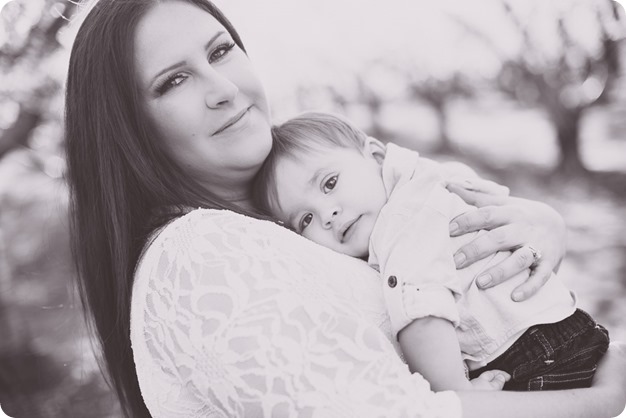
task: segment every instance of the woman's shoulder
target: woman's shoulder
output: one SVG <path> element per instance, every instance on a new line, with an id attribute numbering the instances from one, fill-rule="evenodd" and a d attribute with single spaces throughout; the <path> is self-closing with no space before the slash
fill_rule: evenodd
<path id="1" fill-rule="evenodd" d="M 206 231 L 206 228 L 213 231 L 213 228 L 222 229 L 231 234 L 235 234 L 244 231 L 249 231 L 260 230 L 265 232 L 270 231 L 285 231 L 292 232 L 285 228 L 271 221 L 251 217 L 231 210 L 223 209 L 209 209 L 199 208 L 190 211 L 184 215 L 171 222 L 162 232 L 168 231 L 165 236 L 169 234 L 179 234 L 187 232 L 192 229 L 198 231 Z"/>
<path id="2" fill-rule="evenodd" d="M 165 239 L 177 235 L 188 233 L 193 230 L 204 227 L 226 229 L 231 233 L 235 233 L 241 228 L 266 228 L 270 225 L 275 225 L 271 222 L 253 218 L 230 210 L 222 209 L 209 209 L 199 208 L 189 211 L 184 215 L 175 219 L 168 224 L 160 231 L 159 236 Z"/>
<path id="3" fill-rule="evenodd" d="M 245 261 L 271 269 L 279 265 L 284 268 L 320 271 L 326 266 L 333 265 L 334 274 L 342 273 L 344 269 L 354 270 L 355 259 L 340 254 L 312 242 L 290 230 L 270 221 L 257 219 L 228 210 L 206 209 L 195 209 L 172 221 L 160 230 L 147 245 L 137 267 L 135 278 L 140 280 L 146 276 L 154 276 L 155 270 L 166 264 L 172 266 L 176 270 L 183 266 L 187 268 L 198 268 L 204 265 L 226 264 L 239 265 Z"/>
<path id="4" fill-rule="evenodd" d="M 196 209 L 173 221 L 163 228 L 147 247 L 136 269 L 133 290 L 133 299 L 142 299 L 154 289 L 170 287 L 182 277 L 194 278 L 187 283 L 202 287 L 219 285 L 221 278 L 230 278 L 222 284 L 227 287 L 238 286 L 254 291 L 272 284 L 283 290 L 289 289 L 310 293 L 312 288 L 323 293 L 330 292 L 327 297 L 346 297 L 353 299 L 356 294 L 369 293 L 374 301 L 380 297 L 378 273 L 369 267 L 364 261 L 343 255 L 321 246 L 273 222 L 253 218 L 227 210 Z M 239 282 L 240 277 L 247 277 L 244 281 Z M 380 305 L 373 309 L 378 313 Z"/>
<path id="5" fill-rule="evenodd" d="M 361 260 L 341 254 L 319 245 L 273 222 L 260 220 L 226 210 L 196 209 L 168 224 L 148 246 L 137 267 L 133 289 L 133 301 L 142 302 L 152 291 L 176 287 L 178 282 L 195 289 L 228 288 L 242 294 L 261 294 L 269 287 L 275 288 L 280 293 L 314 294 L 320 295 L 320 300 L 349 300 L 353 302 L 368 300 L 367 309 L 381 322 L 382 302 L 378 273 Z"/>
<path id="6" fill-rule="evenodd" d="M 182 216 L 173 220 L 160 230 L 147 246 L 146 253 L 156 250 L 162 250 L 180 246 L 191 247 L 210 243 L 217 244 L 229 242 L 234 243 L 238 237 L 250 239 L 256 237 L 266 238 L 279 233 L 283 238 L 290 239 L 289 235 L 298 236 L 294 234 L 284 234 L 290 232 L 272 222 L 253 218 L 230 210 L 220 209 L 207 209 L 199 208 L 190 211 Z M 197 240 L 200 236 L 204 240 Z"/>
<path id="7" fill-rule="evenodd" d="M 170 307 L 180 308 L 180 304 L 170 298 L 183 290 L 196 297 L 208 295 L 206 299 L 214 299 L 225 292 L 238 302 L 232 306 L 246 306 L 258 298 L 264 300 L 271 296 L 283 304 L 301 297 L 303 302 L 317 304 L 325 302 L 348 310 L 352 309 L 362 315 L 365 309 L 378 323 L 385 320 L 377 273 L 363 261 L 346 256 L 316 244 L 273 222 L 256 219 L 227 210 L 197 209 L 171 222 L 163 228 L 147 247 L 137 266 L 134 279 L 131 311 L 134 315 L 134 325 L 143 324 L 143 314 L 156 299 Z M 224 308 L 218 302 L 211 304 L 210 310 Z M 361 306 L 364 300 L 368 301 L 366 308 Z"/>

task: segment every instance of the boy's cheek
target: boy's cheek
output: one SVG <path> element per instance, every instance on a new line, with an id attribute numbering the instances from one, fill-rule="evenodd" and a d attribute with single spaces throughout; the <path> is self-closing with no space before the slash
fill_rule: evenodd
<path id="1" fill-rule="evenodd" d="M 335 243 L 328 239 L 328 237 L 325 237 L 323 233 L 324 231 L 314 227 L 307 227 L 302 234 L 302 236 L 316 243 L 329 248 L 334 249 Z"/>

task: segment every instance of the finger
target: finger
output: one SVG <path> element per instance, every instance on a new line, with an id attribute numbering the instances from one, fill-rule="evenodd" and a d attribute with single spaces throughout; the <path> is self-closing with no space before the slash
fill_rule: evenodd
<path id="1" fill-rule="evenodd" d="M 531 267 L 535 261 L 531 250 L 526 245 L 516 250 L 508 257 L 499 263 L 486 270 L 477 277 L 476 281 L 479 288 L 485 289 L 499 284 L 519 273 L 524 271 Z"/>
<path id="2" fill-rule="evenodd" d="M 495 195 L 510 196 L 510 189 L 506 186 L 502 185 L 490 180 L 481 179 L 477 179 L 473 181 L 474 185 L 474 190 L 477 191 L 481 191 L 481 192 Z"/>
<path id="3" fill-rule="evenodd" d="M 510 216 L 511 212 L 508 210 L 495 206 L 487 206 L 466 212 L 454 218 L 450 223 L 450 236 L 457 236 L 470 232 L 474 232 L 483 229 L 492 229 L 507 224 L 511 222 Z"/>
<path id="4" fill-rule="evenodd" d="M 502 205 L 506 203 L 508 196 L 501 194 L 490 194 L 477 191 L 469 190 L 458 184 L 448 184 L 448 190 L 458 195 L 467 203 L 479 207 L 491 205 Z"/>
<path id="5" fill-rule="evenodd" d="M 454 255 L 454 260 L 457 268 L 462 268 L 499 251 L 503 251 L 518 247 L 524 243 L 525 230 L 518 233 L 513 233 L 519 229 L 512 225 L 505 225 L 486 232 L 467 244 L 461 247 Z M 502 273 L 507 273 L 508 270 Z"/>
<path id="6" fill-rule="evenodd" d="M 511 379 L 511 375 L 508 373 L 504 371 L 500 370 L 496 370 L 497 374 L 496 378 L 499 379 L 500 379 L 505 382 L 507 382 Z"/>
<path id="7" fill-rule="evenodd" d="M 496 375 L 494 379 L 491 381 L 491 385 L 492 385 L 494 389 L 499 390 L 503 389 L 504 386 L 506 382 L 504 376 L 500 375 Z"/>
<path id="8" fill-rule="evenodd" d="M 493 181 L 480 178 L 470 177 L 472 178 L 456 176 L 448 180 L 448 185 L 451 186 L 453 185 L 465 189 L 465 190 L 479 192 L 488 194 L 509 196 L 510 190 L 507 186 L 501 185 Z"/>
<path id="9" fill-rule="evenodd" d="M 502 385 L 509 380 L 510 380 L 511 376 L 510 374 L 504 371 L 495 369 L 493 370 L 489 370 L 481 374 L 478 378 L 483 379 L 487 381 L 493 382 L 493 381 L 497 382 L 501 382 Z"/>
<path id="10" fill-rule="evenodd" d="M 526 300 L 537 293 L 550 278 L 552 274 L 551 264 L 541 260 L 532 270 L 530 276 L 527 281 L 514 289 L 511 295 L 512 300 L 519 302 Z"/>
<path id="11" fill-rule="evenodd" d="M 478 378 L 478 379 L 482 379 L 488 381 L 490 381 L 494 379 L 497 374 L 497 370 L 487 370 L 479 375 Z"/>

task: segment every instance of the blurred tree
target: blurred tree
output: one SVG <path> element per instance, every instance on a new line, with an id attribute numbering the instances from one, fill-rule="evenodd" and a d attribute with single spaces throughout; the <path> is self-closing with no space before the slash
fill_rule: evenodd
<path id="1" fill-rule="evenodd" d="M 6 163 L 2 169 L 6 177 L 11 170 L 11 164 L 2 157 L 19 148 L 28 148 L 36 130 L 47 123 L 58 128 L 37 131 L 43 141 L 59 145 L 62 140 L 59 129 L 61 115 L 58 106 L 63 80 L 62 72 L 56 71 L 55 55 L 61 50 L 57 36 L 77 8 L 77 4 L 69 0 L 14 0 L 5 4 L 0 13 L 0 163 Z M 30 204 L 38 201 L 39 191 L 25 186 L 24 177 L 19 178 L 22 189 L 19 196 L 29 196 L 16 207 L 11 204 L 10 193 L 13 185 L 5 176 L 0 192 L 1 221 L 0 226 L 0 336 L 0 401 L 5 411 L 13 416 L 45 417 L 61 415 L 51 412 L 62 402 L 53 396 L 68 390 L 72 372 L 51 355 L 41 352 L 34 340 L 31 330 L 30 316 L 26 318 L 23 299 L 15 296 L 17 288 L 24 285 L 26 274 L 21 275 L 9 248 L 19 247 L 17 240 L 32 232 L 22 229 L 19 236 L 10 227 L 24 220 L 26 224 L 40 224 L 32 217 L 31 208 L 37 209 L 41 217 L 46 215 L 41 205 Z M 29 247 L 28 256 L 34 259 L 45 232 L 40 230 L 30 236 L 36 245 Z M 45 177 L 40 165 L 34 164 L 25 169 Z M 49 281 L 36 283 L 37 287 L 50 292 L 51 286 Z M 35 152 L 28 152 L 31 162 L 38 163 Z M 49 279 L 53 273 L 47 270 L 45 278 Z M 39 306 L 35 311 L 43 310 Z"/>
<path id="2" fill-rule="evenodd" d="M 362 104 L 368 112 L 369 118 L 369 125 L 368 134 L 376 138 L 386 138 L 387 135 L 382 122 L 382 114 L 383 106 L 387 100 L 378 88 L 376 84 L 371 82 L 372 70 L 377 67 L 372 66 L 368 66 L 363 72 L 355 74 L 356 88 L 356 102 Z"/>
<path id="3" fill-rule="evenodd" d="M 409 79 L 407 87 L 409 98 L 415 100 L 420 100 L 428 104 L 432 108 L 436 115 L 439 132 L 439 144 L 436 151 L 441 152 L 451 152 L 455 150 L 449 134 L 448 107 L 450 102 L 460 98 L 471 98 L 475 94 L 471 84 L 463 74 L 459 73 L 453 73 L 448 77 L 437 77 L 434 75 L 429 76 L 425 79 L 416 77 L 419 71 L 410 71 L 408 77 Z"/>
<path id="4" fill-rule="evenodd" d="M 619 4 L 610 0 L 556 2 L 552 3 L 538 2 L 526 3 L 523 7 L 531 7 L 530 13 L 521 16 L 520 2 L 501 0 L 501 5 L 507 18 L 520 41 L 514 54 L 507 52 L 482 30 L 463 22 L 469 31 L 484 41 L 502 61 L 501 70 L 496 78 L 496 86 L 510 97 L 526 105 L 542 107 L 555 127 L 560 155 L 557 171 L 566 175 L 586 172 L 580 156 L 580 125 L 585 112 L 594 105 L 606 103 L 620 73 L 619 44 L 624 38 L 624 22 L 620 20 Z M 555 34 L 553 41 L 549 34 Z"/>
<path id="5" fill-rule="evenodd" d="M 395 64 L 377 56 L 364 60 L 359 66 L 338 68 L 333 77 L 322 78 L 305 86 L 299 86 L 296 91 L 297 97 L 297 103 L 300 110 L 308 110 L 318 108 L 332 109 L 347 116 L 357 116 L 367 132 L 367 134 L 382 140 L 388 139 L 389 133 L 384 124 L 384 106 L 401 98 L 406 90 L 405 80 L 399 76 Z"/>
<path id="6" fill-rule="evenodd" d="M 13 0 L 4 7 L 0 16 L 3 30 L 0 37 L 0 75 L 2 79 L 0 86 L 0 108 L 17 110 L 10 113 L 14 116 L 13 120 L 4 120 L 5 129 L 0 129 L 0 159 L 15 147 L 26 146 L 34 130 L 45 121 L 49 114 L 51 101 L 60 94 L 62 81 L 54 72 L 50 72 L 50 58 L 60 47 L 57 37 L 60 31 L 66 24 L 77 8 L 77 3 L 67 0 L 47 0 L 39 1 Z"/>

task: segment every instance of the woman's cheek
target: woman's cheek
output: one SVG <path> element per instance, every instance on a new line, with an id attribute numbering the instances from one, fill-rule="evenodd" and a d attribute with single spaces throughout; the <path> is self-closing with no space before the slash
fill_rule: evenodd
<path id="1" fill-rule="evenodd" d="M 201 126 L 200 121 L 201 114 L 198 110 L 188 105 L 190 99 L 185 100 L 173 100 L 161 109 L 158 121 L 164 125 L 165 133 L 170 136 L 180 137 L 183 136 L 197 136 L 201 131 Z"/>

